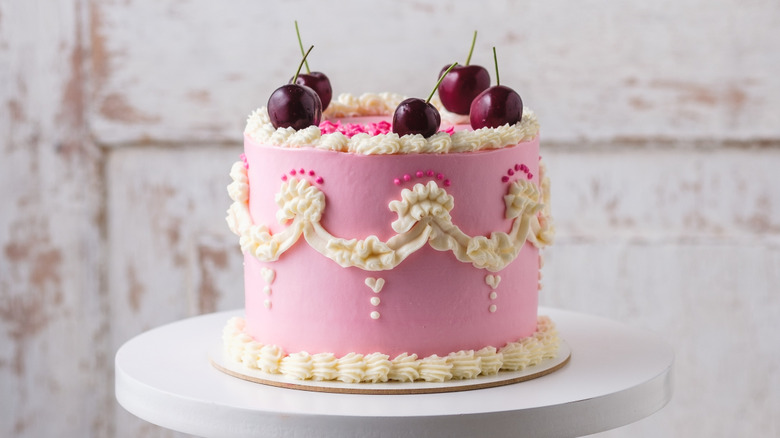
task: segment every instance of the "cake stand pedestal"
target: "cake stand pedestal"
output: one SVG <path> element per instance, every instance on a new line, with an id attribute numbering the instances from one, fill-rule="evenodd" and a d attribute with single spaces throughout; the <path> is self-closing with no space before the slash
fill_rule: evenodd
<path id="1" fill-rule="evenodd" d="M 148 331 L 126 342 L 116 353 L 116 398 L 123 407 L 140 418 L 163 427 L 203 437 L 389 437 L 404 436 L 449 437 L 575 437 L 611 429 L 637 421 L 661 409 L 671 399 L 673 350 L 654 334 L 599 317 L 551 308 L 540 308 L 539 314 L 550 316 L 571 349 L 571 359 L 562 369 L 530 381 L 492 388 L 458 392 L 404 395 L 378 395 L 323 393 L 273 387 L 242 380 L 218 371 L 209 363 L 208 350 L 220 342 L 222 328 L 230 317 L 243 314 L 238 310 L 205 315 L 183 320 Z"/>

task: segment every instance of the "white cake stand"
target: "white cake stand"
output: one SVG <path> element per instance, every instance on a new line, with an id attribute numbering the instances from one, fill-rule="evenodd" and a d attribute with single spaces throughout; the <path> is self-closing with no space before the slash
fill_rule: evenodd
<path id="1" fill-rule="evenodd" d="M 405 395 L 374 395 L 313 392 L 268 386 L 235 378 L 217 370 L 209 362 L 209 349 L 220 342 L 221 331 L 227 320 L 242 311 L 221 312 L 187 319 L 148 331 L 126 342 L 116 354 L 116 398 L 123 407 L 140 418 L 163 427 L 203 437 L 443 437 L 572 437 L 590 434 L 629 424 L 660 410 L 671 399 L 673 350 L 654 334 L 602 318 L 550 308 L 540 308 L 540 314 L 550 315 L 571 350 L 571 359 L 563 368 L 543 377 L 515 384 L 471 391 Z"/>

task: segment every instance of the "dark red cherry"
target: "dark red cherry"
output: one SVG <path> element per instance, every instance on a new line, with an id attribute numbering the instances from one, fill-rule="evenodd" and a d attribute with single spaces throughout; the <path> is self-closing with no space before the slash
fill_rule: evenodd
<path id="1" fill-rule="evenodd" d="M 328 77 L 324 73 L 315 71 L 305 74 L 299 74 L 295 83 L 306 86 L 314 90 L 319 97 L 322 104 L 322 110 L 324 111 L 328 106 L 332 98 L 332 88 Z"/>
<path id="2" fill-rule="evenodd" d="M 392 131 L 400 136 L 411 134 L 419 134 L 426 138 L 435 134 L 438 130 L 441 122 L 441 118 L 437 109 L 431 104 L 420 98 L 408 98 L 401 102 L 396 109 L 393 117 L 392 126 Z"/>
<path id="3" fill-rule="evenodd" d="M 496 74 L 496 79 L 497 85 L 489 88 L 478 95 L 471 104 L 470 109 L 470 124 L 473 129 L 479 129 L 485 127 L 494 128 L 508 124 L 513 125 L 522 120 L 523 104 L 519 94 L 510 88 L 505 86 L 500 85 L 500 79 L 498 67 L 497 56 L 495 47 L 493 47 L 493 52 Z"/>
<path id="4" fill-rule="evenodd" d="M 322 103 L 317 93 L 312 89 L 304 85 L 296 84 L 301 69 L 313 47 L 312 45 L 305 53 L 291 82 L 276 89 L 271 95 L 268 101 L 267 109 L 271 123 L 276 128 L 286 128 L 290 127 L 297 130 L 306 128 L 313 125 L 319 125 L 322 117 Z"/>
<path id="5" fill-rule="evenodd" d="M 485 127 L 494 128 L 507 124 L 513 125 L 522 119 L 523 105 L 520 95 L 510 88 L 502 85 L 496 85 L 485 90 L 476 97 L 471 104 L 470 109 L 470 124 L 473 129 L 477 129 Z"/>
<path id="6" fill-rule="evenodd" d="M 322 117 L 322 104 L 319 97 L 315 91 L 308 87 L 296 84 L 287 84 L 275 90 L 270 97 L 267 106 L 269 117 L 271 122 L 275 128 L 285 128 L 290 127 L 297 130 L 302 129 L 314 125 L 319 125 Z"/>
<path id="7" fill-rule="evenodd" d="M 415 98 L 410 98 L 406 99 L 399 104 L 394 113 L 392 127 L 392 131 L 401 136 L 408 134 L 419 134 L 427 138 L 438 132 L 441 121 L 440 112 L 429 102 L 445 77 L 458 63 L 453 63 L 439 79 L 426 100 Z"/>
<path id="8" fill-rule="evenodd" d="M 472 56 L 477 36 L 477 31 L 474 32 L 471 44 L 465 64 L 457 66 L 445 75 L 445 72 L 452 67 L 449 65 L 444 67 L 440 72 L 439 77 L 445 76 L 438 87 L 439 96 L 443 106 L 449 111 L 457 114 L 468 115 L 471 103 L 476 96 L 490 86 L 490 75 L 486 69 L 478 65 L 470 65 L 471 56 Z"/>
<path id="9" fill-rule="evenodd" d="M 439 86 L 438 93 L 443 106 L 449 111 L 458 114 L 465 115 L 469 114 L 471 103 L 475 97 L 490 86 L 490 76 L 488 72 L 484 67 L 477 65 L 464 65 L 453 68 L 444 78 Z M 440 76 L 449 68 L 449 65 L 442 69 Z"/>

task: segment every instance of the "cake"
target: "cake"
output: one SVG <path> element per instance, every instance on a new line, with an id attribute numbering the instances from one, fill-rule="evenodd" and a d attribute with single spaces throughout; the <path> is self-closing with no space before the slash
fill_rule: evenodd
<path id="1" fill-rule="evenodd" d="M 391 133 L 392 113 L 403 98 L 391 93 L 337 96 L 323 113 L 323 123 L 302 129 L 274 128 L 265 107 L 250 114 L 244 134 L 244 153 L 230 170 L 228 226 L 238 236 L 244 259 L 245 315 L 229 320 L 223 332 L 225 359 L 260 372 L 293 380 L 348 382 L 444 382 L 520 370 L 555 356 L 560 342 L 553 322 L 537 313 L 542 261 L 540 250 L 551 242 L 554 234 L 549 208 L 549 181 L 539 153 L 539 125 L 533 112 L 526 108 L 518 124 L 472 130 L 467 119 L 443 110 L 440 132 L 428 137 Z"/>

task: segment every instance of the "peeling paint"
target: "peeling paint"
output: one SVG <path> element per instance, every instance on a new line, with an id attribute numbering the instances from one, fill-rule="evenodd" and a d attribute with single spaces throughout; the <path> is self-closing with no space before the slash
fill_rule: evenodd
<path id="1" fill-rule="evenodd" d="M 94 84 L 94 92 L 99 94 L 102 89 L 110 74 L 110 55 L 107 48 L 106 36 L 102 33 L 103 23 L 103 17 L 100 8 L 100 2 L 89 2 L 89 36 L 90 44 L 91 78 Z"/>
<path id="2" fill-rule="evenodd" d="M 131 309 L 136 313 L 140 311 L 143 298 L 146 294 L 146 290 L 139 280 L 135 266 L 130 264 L 126 267 L 127 287 L 128 287 L 127 294 L 127 299 Z"/>
<path id="3" fill-rule="evenodd" d="M 742 87 L 734 84 L 718 85 L 709 85 L 685 81 L 664 79 L 655 79 L 650 82 L 650 88 L 671 90 L 676 92 L 678 102 L 682 104 L 692 104 L 700 106 L 709 107 L 724 106 L 731 111 L 738 111 L 746 105 L 748 98 L 747 94 Z"/>
<path id="4" fill-rule="evenodd" d="M 631 107 L 637 110 L 648 110 L 653 108 L 653 104 L 648 100 L 638 96 L 634 96 L 629 98 L 628 102 Z"/>
<path id="5" fill-rule="evenodd" d="M 757 198 L 754 211 L 745 218 L 739 217 L 735 218 L 735 222 L 739 223 L 749 229 L 752 233 L 761 234 L 780 234 L 780 224 L 777 220 L 777 217 L 772 215 L 772 202 L 770 196 L 766 194 L 762 194 Z"/>
<path id="6" fill-rule="evenodd" d="M 121 122 L 133 124 L 140 123 L 151 123 L 158 122 L 162 119 L 158 116 L 153 116 L 144 114 L 129 104 L 125 96 L 116 93 L 112 93 L 105 96 L 99 108 L 100 113 L 108 119 Z"/>
<path id="7" fill-rule="evenodd" d="M 61 307 L 63 298 L 61 273 L 63 259 L 59 250 L 51 246 L 49 240 L 38 237 L 26 238 L 20 232 L 18 239 L 7 244 L 2 248 L 7 262 L 5 269 L 9 276 L 0 283 L 3 294 L 0 298 L 0 319 L 8 328 L 8 336 L 14 344 L 14 354 L 12 368 L 15 375 L 22 376 L 25 372 L 26 346 L 49 325 L 50 319 L 49 310 Z M 18 293 L 11 292 L 12 284 L 23 285 Z"/>
<path id="8" fill-rule="evenodd" d="M 85 120 L 84 116 L 85 110 L 85 103 L 82 90 L 85 84 L 85 80 L 83 71 L 84 49 L 79 43 L 72 47 L 68 65 L 68 76 L 66 80 L 61 99 L 60 111 L 57 117 L 58 122 L 66 125 L 76 132 L 81 132 L 84 126 Z M 81 41 L 81 26 L 77 25 L 76 41 Z"/>
<path id="9" fill-rule="evenodd" d="M 187 93 L 187 97 L 191 100 L 195 102 L 203 104 L 207 104 L 211 102 L 211 93 L 207 90 L 193 90 Z"/>
<path id="10" fill-rule="evenodd" d="M 25 374 L 26 366 L 26 345 L 33 342 L 33 338 L 43 331 L 48 324 L 50 316 L 45 312 L 48 307 L 46 298 L 42 290 L 33 290 L 23 295 L 5 296 L 0 299 L 0 318 L 8 328 L 8 336 L 14 344 L 14 351 L 12 367 L 14 375 L 20 377 Z"/>
<path id="11" fill-rule="evenodd" d="M 209 313 L 217 310 L 217 304 L 221 295 L 215 284 L 212 271 L 216 269 L 224 269 L 227 265 L 228 255 L 226 250 L 200 245 L 197 249 L 197 261 L 201 279 L 198 289 L 198 311 L 201 313 Z"/>
<path id="12" fill-rule="evenodd" d="M 10 99 L 7 103 L 8 110 L 11 117 L 11 121 L 16 123 L 20 123 L 26 120 L 26 116 L 24 112 L 23 105 L 18 100 L 14 99 Z"/>

